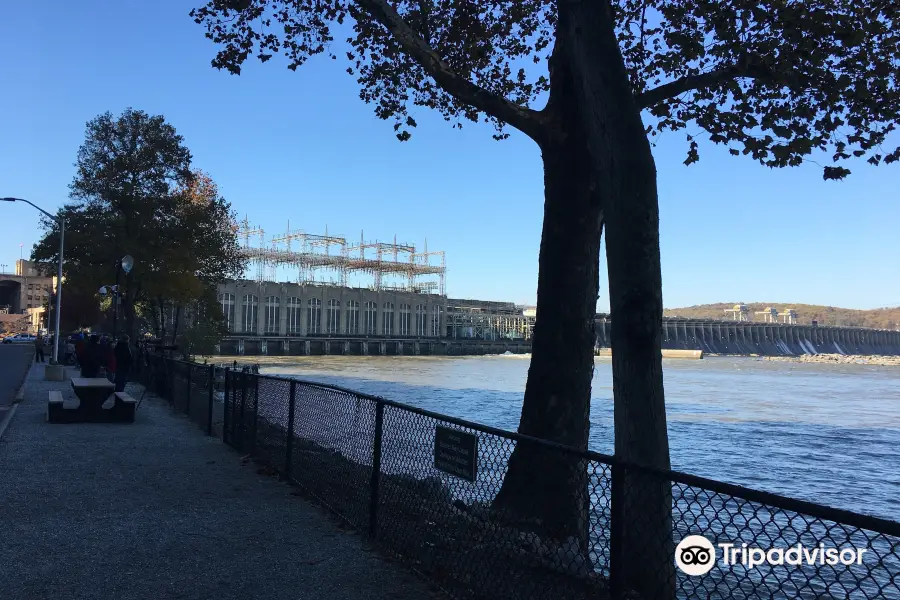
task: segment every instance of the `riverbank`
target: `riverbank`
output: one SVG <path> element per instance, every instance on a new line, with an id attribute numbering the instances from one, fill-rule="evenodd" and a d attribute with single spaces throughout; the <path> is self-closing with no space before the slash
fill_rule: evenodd
<path id="1" fill-rule="evenodd" d="M 882 366 L 900 366 L 900 356 L 868 355 L 816 354 L 816 355 L 784 356 L 766 356 L 761 358 L 766 361 L 783 362 L 794 362 L 824 364 L 858 364 Z"/>

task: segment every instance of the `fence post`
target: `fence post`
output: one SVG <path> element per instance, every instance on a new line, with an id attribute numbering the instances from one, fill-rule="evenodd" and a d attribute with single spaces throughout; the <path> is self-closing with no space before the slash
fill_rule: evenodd
<path id="1" fill-rule="evenodd" d="M 253 415 L 253 419 L 252 440 L 250 453 L 254 453 L 256 448 L 259 402 L 259 375 L 254 373 L 254 392 Z"/>
<path id="2" fill-rule="evenodd" d="M 292 450 L 294 434 L 294 424 L 296 405 L 296 381 L 290 381 L 290 393 L 288 419 L 285 464 L 285 474 L 287 479 L 291 481 L 292 459 Z"/>
<path id="3" fill-rule="evenodd" d="M 223 390 L 224 388 L 223 409 L 223 427 L 222 438 L 224 443 L 229 443 L 229 404 L 230 382 L 231 372 L 230 368 L 225 367 Z"/>
<path id="4" fill-rule="evenodd" d="M 623 599 L 623 551 L 624 519 L 625 511 L 624 482 L 625 468 L 615 460 L 611 465 L 611 483 L 610 500 L 611 504 L 610 545 L 610 599 L 615 600 Z"/>
<path id="5" fill-rule="evenodd" d="M 174 369 L 170 358 L 164 358 L 165 372 L 165 378 L 167 389 L 167 396 L 172 408 L 174 409 L 175 403 Z"/>
<path id="6" fill-rule="evenodd" d="M 208 403 L 208 411 L 206 428 L 208 436 L 212 436 L 214 400 L 216 378 L 215 371 L 215 365 L 210 365 L 209 370 L 209 380 Z"/>
<path id="7" fill-rule="evenodd" d="M 379 488 L 380 480 L 383 428 L 383 421 L 384 405 L 379 399 L 376 404 L 375 427 L 373 445 L 373 463 L 370 484 L 370 528 L 369 533 L 372 538 L 377 537 Z"/>
<path id="8" fill-rule="evenodd" d="M 244 370 L 241 371 L 241 396 L 239 418 L 238 424 L 239 438 L 239 444 L 238 449 L 243 452 L 245 439 L 246 437 L 244 429 L 244 421 L 245 423 L 244 415 L 247 391 L 247 372 Z"/>
<path id="9" fill-rule="evenodd" d="M 185 414 L 190 415 L 191 394 L 192 386 L 192 370 L 193 372 L 192 364 L 186 362 L 186 390 L 187 390 L 185 406 Z"/>

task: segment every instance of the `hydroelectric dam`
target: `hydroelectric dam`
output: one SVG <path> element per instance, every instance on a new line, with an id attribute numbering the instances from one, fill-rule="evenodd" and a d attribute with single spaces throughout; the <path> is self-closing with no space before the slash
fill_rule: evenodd
<path id="1" fill-rule="evenodd" d="M 662 322 L 662 349 L 699 350 L 711 354 L 782 356 L 792 356 L 822 354 L 860 355 L 900 355 L 900 331 L 848 327 L 761 322 L 737 322 L 667 317 Z M 597 347 L 605 348 L 610 346 L 611 319 L 609 315 L 598 315 L 596 323 Z"/>

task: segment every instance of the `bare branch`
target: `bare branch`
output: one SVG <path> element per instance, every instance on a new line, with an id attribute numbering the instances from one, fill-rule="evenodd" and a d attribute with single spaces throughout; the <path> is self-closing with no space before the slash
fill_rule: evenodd
<path id="1" fill-rule="evenodd" d="M 721 70 L 684 77 L 649 90 L 639 95 L 636 101 L 641 109 L 649 108 L 663 101 L 680 95 L 688 91 L 716 86 L 731 79 L 742 76 L 739 67 L 732 66 Z"/>
<path id="2" fill-rule="evenodd" d="M 536 140 L 543 136 L 543 128 L 540 112 L 519 105 L 484 89 L 453 71 L 428 44 L 404 20 L 386 0 L 354 0 L 357 4 L 388 30 L 405 52 L 417 61 L 430 76 L 447 92 L 462 102 L 470 104 L 479 110 L 512 126 Z"/>
<path id="3" fill-rule="evenodd" d="M 754 64 L 748 58 L 745 65 L 733 65 L 714 71 L 683 77 L 674 81 L 664 84 L 640 94 L 636 100 L 638 105 L 642 109 L 648 108 L 670 98 L 678 96 L 689 91 L 714 87 L 732 79 L 743 78 L 766 80 L 774 84 L 793 86 L 800 85 L 796 77 L 792 75 L 787 71 Z"/>

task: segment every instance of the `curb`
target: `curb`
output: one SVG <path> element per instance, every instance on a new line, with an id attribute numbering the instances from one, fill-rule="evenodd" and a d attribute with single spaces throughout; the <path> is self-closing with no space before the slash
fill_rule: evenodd
<path id="1" fill-rule="evenodd" d="M 17 404 L 23 401 L 25 392 L 25 384 L 23 383 L 19 388 L 14 397 L 14 403 Z"/>
<path id="2" fill-rule="evenodd" d="M 12 404 L 10 408 L 6 412 L 8 413 L 5 417 L 0 423 L 0 441 L 3 437 L 9 424 L 12 420 L 18 408 L 18 404 Z"/>

